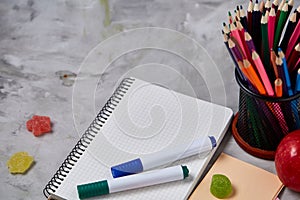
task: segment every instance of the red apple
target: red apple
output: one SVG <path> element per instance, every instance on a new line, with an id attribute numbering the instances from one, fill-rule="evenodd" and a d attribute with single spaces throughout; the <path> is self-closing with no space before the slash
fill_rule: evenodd
<path id="1" fill-rule="evenodd" d="M 290 133 L 282 139 L 282 140 L 278 146 L 276 151 L 275 158 L 275 165 L 277 173 L 277 174 L 279 178 L 285 186 L 292 190 L 299 192 L 300 192 L 300 130 L 297 130 Z"/>

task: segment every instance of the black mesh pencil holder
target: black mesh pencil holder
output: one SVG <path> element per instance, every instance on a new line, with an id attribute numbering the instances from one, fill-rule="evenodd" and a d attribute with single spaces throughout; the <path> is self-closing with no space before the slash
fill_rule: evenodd
<path id="1" fill-rule="evenodd" d="M 240 87 L 239 104 L 239 111 L 234 118 L 232 126 L 232 134 L 239 146 L 247 152 L 257 157 L 265 159 L 274 160 L 275 152 L 278 145 L 284 136 L 292 131 L 300 128 L 300 109 L 299 105 L 300 93 L 296 94 L 290 97 L 285 98 L 269 97 L 257 94 L 248 89 L 247 84 L 242 81 L 236 70 L 235 74 L 236 80 Z"/>

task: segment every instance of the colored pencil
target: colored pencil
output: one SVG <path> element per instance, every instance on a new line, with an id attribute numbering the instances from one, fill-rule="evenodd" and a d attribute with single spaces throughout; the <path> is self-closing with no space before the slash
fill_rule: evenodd
<path id="1" fill-rule="evenodd" d="M 268 76 L 266 72 L 263 64 L 258 54 L 254 51 L 252 53 L 252 59 L 254 62 L 259 75 L 265 88 L 268 95 L 270 96 L 274 96 L 274 92 Z"/>
<path id="2" fill-rule="evenodd" d="M 289 57 L 291 52 L 294 48 L 295 47 L 297 42 L 299 42 L 300 34 L 300 20 L 298 20 L 298 22 L 295 28 L 293 33 L 292 34 L 290 39 L 288 45 L 286 52 L 286 54 L 285 54 L 288 59 Z"/>
<path id="3" fill-rule="evenodd" d="M 239 68 L 244 76 L 250 84 L 251 91 L 252 90 L 256 90 L 255 84 L 253 79 L 252 78 L 249 74 L 245 67 L 244 66 L 243 61 L 239 61 L 237 62 L 239 67 Z M 253 89 L 254 87 L 255 89 Z"/>
<path id="4" fill-rule="evenodd" d="M 270 10 L 272 6 L 271 0 L 267 0 L 265 4 L 265 10 L 270 12 Z"/>
<path id="5" fill-rule="evenodd" d="M 228 38 L 228 45 L 237 61 L 243 60 L 243 56 L 241 51 L 238 47 L 234 41 L 233 43 L 233 39 L 235 38 Z"/>
<path id="6" fill-rule="evenodd" d="M 289 21 L 286 28 L 284 36 L 280 44 L 280 48 L 285 52 L 286 52 L 287 46 L 290 38 L 296 26 L 296 17 L 297 15 L 295 11 L 291 16 L 290 15 Z"/>
<path id="7" fill-rule="evenodd" d="M 269 51 L 271 52 L 270 55 L 271 53 L 270 58 L 271 62 L 274 72 L 276 78 L 279 78 L 277 67 L 276 62 L 276 57 L 277 57 L 274 50 Z"/>
<path id="8" fill-rule="evenodd" d="M 241 71 L 241 70 L 238 65 L 234 55 L 233 54 L 232 50 L 229 47 L 228 41 L 229 37 L 227 34 L 224 34 L 223 30 L 222 33 L 224 37 L 224 43 L 234 63 L 239 75 L 244 83 L 245 81 L 246 83 L 246 79 L 245 77 Z"/>
<path id="9" fill-rule="evenodd" d="M 229 35 L 230 31 L 230 30 L 226 24 L 227 23 L 223 22 L 223 32 L 228 35 Z"/>
<path id="10" fill-rule="evenodd" d="M 300 58 L 299 58 L 296 64 L 296 69 L 300 68 Z"/>
<path id="11" fill-rule="evenodd" d="M 245 14 L 245 12 L 241 4 L 240 6 L 240 21 L 243 26 L 245 30 L 248 30 L 247 18 Z"/>
<path id="12" fill-rule="evenodd" d="M 259 5 L 259 9 L 262 14 L 265 13 L 265 4 L 263 0 L 261 0 L 260 4 Z"/>
<path id="13" fill-rule="evenodd" d="M 299 5 L 295 12 L 296 12 L 297 15 L 296 20 L 297 22 L 299 20 L 300 16 L 300 5 Z"/>
<path id="14" fill-rule="evenodd" d="M 295 93 L 296 93 L 300 92 L 300 67 L 297 72 L 296 84 L 295 85 L 295 91 L 294 89 Z"/>
<path id="15" fill-rule="evenodd" d="M 277 13 L 279 3 L 278 0 L 274 0 L 272 4 L 272 8 L 274 4 L 275 13 L 276 11 Z"/>
<path id="16" fill-rule="evenodd" d="M 235 9 L 236 16 L 238 19 L 239 21 L 240 19 L 240 11 L 239 6 L 236 6 L 236 11 Z"/>
<path id="17" fill-rule="evenodd" d="M 242 48 L 246 58 L 252 62 L 251 54 L 248 48 L 247 49 L 247 45 L 244 37 L 245 33 L 245 30 L 242 25 L 240 21 L 237 21 L 236 23 L 239 35 L 240 41 L 238 40 L 239 43 Z"/>
<path id="18" fill-rule="evenodd" d="M 277 78 L 274 82 L 275 87 L 275 91 L 276 97 L 282 97 L 282 80 L 279 78 Z"/>
<path id="19" fill-rule="evenodd" d="M 283 28 L 284 28 L 287 17 L 288 8 L 288 4 L 286 3 L 285 3 L 281 10 L 280 14 L 276 28 L 275 32 L 274 39 L 273 49 L 276 50 L 277 50 L 279 42 Z"/>
<path id="20" fill-rule="evenodd" d="M 251 51 L 256 50 L 255 46 L 254 45 L 251 35 L 247 32 L 245 30 L 245 37 L 244 35 L 245 39 L 245 40 L 249 50 Z"/>
<path id="21" fill-rule="evenodd" d="M 233 24 L 233 19 L 230 11 L 228 11 L 228 20 L 231 27 L 232 22 Z"/>
<path id="22" fill-rule="evenodd" d="M 252 20 L 253 8 L 253 4 L 252 0 L 250 0 L 248 5 L 247 12 L 247 22 L 248 26 L 246 27 L 248 27 L 247 31 L 251 34 L 252 34 Z"/>
<path id="23" fill-rule="evenodd" d="M 280 57 L 276 57 L 276 62 L 278 73 L 278 77 L 281 78 L 282 82 L 282 90 L 283 96 L 285 96 L 286 97 L 288 92 L 286 91 L 288 91 L 285 78 L 283 67 L 283 62 L 281 58 Z"/>
<path id="24" fill-rule="evenodd" d="M 241 48 L 243 57 L 247 57 L 247 54 L 245 46 L 244 47 L 245 42 L 243 42 L 244 39 L 242 38 L 240 33 L 236 26 L 234 25 L 236 24 L 232 24 L 230 27 L 230 36 L 235 38 L 240 47 Z"/>
<path id="25" fill-rule="evenodd" d="M 295 70 L 296 68 L 297 59 L 299 59 L 300 57 L 300 43 L 298 43 L 295 47 L 291 54 L 291 55 L 288 60 L 288 61 L 289 72 L 291 72 Z"/>
<path id="26" fill-rule="evenodd" d="M 273 5 L 272 7 L 269 14 L 268 19 L 268 32 L 269 48 L 272 49 L 273 47 L 274 40 L 275 24 L 276 18 L 275 9 Z"/>
<path id="27" fill-rule="evenodd" d="M 282 66 L 283 70 L 286 83 L 287 90 L 288 94 L 288 96 L 292 96 L 293 95 L 293 91 L 292 90 L 290 78 L 287 64 L 285 56 L 282 50 L 279 47 L 278 52 L 280 59 L 282 59 Z"/>
<path id="28" fill-rule="evenodd" d="M 231 37 L 232 38 L 228 38 L 228 44 L 229 48 L 232 52 L 237 62 L 238 61 L 243 60 L 244 57 L 242 53 L 241 49 L 239 49 L 238 44 L 236 44 L 233 40 L 235 39 Z"/>
<path id="29" fill-rule="evenodd" d="M 275 25 L 277 26 L 281 11 L 281 10 L 283 6 L 284 0 L 282 0 L 278 6 L 278 8 L 276 12 L 276 16 Z M 276 31 L 276 26 L 275 29 Z"/>
<path id="30" fill-rule="evenodd" d="M 293 9 L 294 4 L 294 0 L 289 0 L 288 3 L 288 17 L 289 15 L 290 14 L 292 9 Z"/>
<path id="31" fill-rule="evenodd" d="M 273 73 L 270 71 L 272 71 L 270 63 L 270 51 L 268 39 L 268 19 L 266 15 L 263 15 L 261 19 L 261 32 L 262 38 L 261 36 L 262 44 L 262 52 L 260 56 L 261 57 L 263 58 L 263 63 L 265 67 L 269 72 L 267 73 Z M 273 79 L 275 80 L 275 78 L 273 75 L 272 78 Z"/>
<path id="32" fill-rule="evenodd" d="M 251 64 L 247 59 L 244 59 L 243 62 L 245 69 L 249 75 L 250 78 L 251 76 L 250 81 L 252 78 L 253 82 L 252 84 L 256 87 L 257 91 L 258 90 L 260 94 L 265 95 L 266 93 L 266 91 L 264 87 L 255 70 L 254 71 L 254 67 Z"/>
<path id="33" fill-rule="evenodd" d="M 261 25 L 260 23 L 261 19 L 261 15 L 262 15 L 259 9 L 259 7 L 258 0 L 256 0 L 253 11 L 252 16 L 252 27 L 253 31 L 252 38 L 257 51 L 260 55 L 261 39 Z M 255 33 L 254 31 L 255 29 Z"/>

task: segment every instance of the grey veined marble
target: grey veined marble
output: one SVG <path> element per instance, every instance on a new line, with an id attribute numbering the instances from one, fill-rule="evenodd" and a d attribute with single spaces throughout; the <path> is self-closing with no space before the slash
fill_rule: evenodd
<path id="1" fill-rule="evenodd" d="M 171 89 L 232 108 L 236 112 L 238 108 L 238 87 L 234 78 L 234 66 L 224 46 L 221 31 L 223 21 L 227 21 L 227 12 L 240 4 L 247 8 L 247 2 L 242 0 L 234 1 L 214 0 L 210 1 L 196 0 L 88 0 L 56 0 L 52 1 L 40 0 L 0 0 L 0 171 L 0 199 L 14 199 L 39 200 L 44 198 L 42 190 L 98 111 L 104 104 L 122 78 L 128 75 L 159 83 Z M 5 165 L 10 156 L 19 151 L 25 151 L 34 157 L 35 163 L 25 175 L 11 175 Z M 238 158 L 275 173 L 274 162 L 258 159 L 244 152 L 230 136 L 224 147 L 225 152 Z M 33 114 L 51 116 L 53 132 L 40 137 L 34 137 L 26 128 L 26 122 Z M 299 199 L 300 195 L 286 189 L 280 197 L 284 200 Z"/>

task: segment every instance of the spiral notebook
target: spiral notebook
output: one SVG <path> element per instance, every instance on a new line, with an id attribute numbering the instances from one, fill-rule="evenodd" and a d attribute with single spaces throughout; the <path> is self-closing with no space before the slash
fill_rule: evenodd
<path id="1" fill-rule="evenodd" d="M 220 143 L 228 129 L 233 113 L 231 109 L 172 91 L 159 85 L 150 83 L 134 78 L 127 78 L 123 80 L 91 124 L 46 186 L 43 191 L 46 197 L 53 194 L 69 200 L 79 199 L 78 196 L 76 186 L 82 184 L 103 180 L 112 179 L 110 167 L 123 162 L 134 159 L 142 155 L 149 154 L 170 148 L 183 143 L 188 145 L 196 138 L 211 135 L 215 137 L 218 145 Z M 184 159 L 170 163 L 163 167 L 176 165 L 180 164 L 188 166 L 191 175 L 185 180 L 147 187 L 139 189 L 116 193 L 91 199 L 187 199 L 194 188 L 208 163 L 215 152 L 216 148 L 207 155 L 197 155 Z"/>

